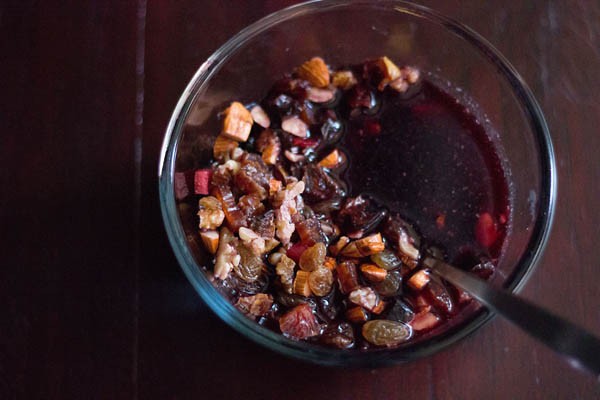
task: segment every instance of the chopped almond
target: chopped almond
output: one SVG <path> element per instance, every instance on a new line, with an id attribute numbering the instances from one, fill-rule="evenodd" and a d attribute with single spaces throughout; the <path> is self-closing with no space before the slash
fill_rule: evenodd
<path id="1" fill-rule="evenodd" d="M 423 287 L 429 283 L 430 279 L 429 273 L 425 270 L 420 270 L 413 274 L 407 282 L 408 286 L 409 286 L 415 290 L 419 291 L 419 290 L 423 289 Z"/>
<path id="2" fill-rule="evenodd" d="M 367 311 L 361 307 L 360 306 L 357 306 L 350 308 L 345 312 L 345 316 L 350 322 L 358 324 L 363 323 L 369 320 L 369 315 Z"/>
<path id="3" fill-rule="evenodd" d="M 219 160 L 223 160 L 229 157 L 231 153 L 234 149 L 238 148 L 238 142 L 230 139 L 222 135 L 216 137 L 213 148 L 213 155 L 215 159 Z"/>
<path id="4" fill-rule="evenodd" d="M 335 168 L 339 165 L 341 160 L 339 150 L 335 149 L 325 157 L 317 164 L 322 167 L 331 169 Z"/>
<path id="5" fill-rule="evenodd" d="M 205 247 L 211 254 L 215 254 L 217 250 L 219 243 L 219 233 L 215 230 L 209 230 L 205 231 L 201 231 L 200 236 Z"/>
<path id="6" fill-rule="evenodd" d="M 354 241 L 350 243 L 345 247 L 341 250 L 340 254 L 344 256 L 357 258 L 364 257 L 381 252 L 385 249 L 385 245 L 382 238 L 380 233 L 376 233 L 358 240 Z"/>
<path id="7" fill-rule="evenodd" d="M 397 79 L 401 76 L 401 70 L 387 57 L 385 56 L 377 60 L 377 64 L 379 68 L 383 74 L 383 78 L 378 87 L 379 90 L 382 91 L 388 83 Z"/>
<path id="8" fill-rule="evenodd" d="M 213 196 L 205 196 L 199 200 L 199 210 L 197 214 L 199 218 L 199 229 L 205 229 L 212 230 L 218 228 L 222 224 L 225 217 L 225 214 L 222 208 L 221 202 Z"/>
<path id="9" fill-rule="evenodd" d="M 333 85 L 341 89 L 346 90 L 357 84 L 357 81 L 352 71 L 348 70 L 342 71 L 337 71 L 333 73 L 332 77 L 332 81 Z"/>
<path id="10" fill-rule="evenodd" d="M 334 256 L 337 256 L 346 245 L 350 242 L 349 238 L 345 236 L 341 236 L 336 243 L 336 244 L 331 245 L 329 248 L 330 253 Z"/>
<path id="11" fill-rule="evenodd" d="M 294 293 L 305 297 L 309 297 L 312 293 L 310 288 L 309 281 L 309 277 L 311 273 L 307 271 L 299 270 L 296 274 L 296 278 L 294 279 L 293 288 Z"/>
<path id="12" fill-rule="evenodd" d="M 266 112 L 265 112 L 261 106 L 257 105 L 256 104 L 250 111 L 253 121 L 264 128 L 269 128 L 270 126 L 270 119 Z"/>
<path id="13" fill-rule="evenodd" d="M 370 282 L 376 283 L 382 281 L 386 278 L 387 274 L 386 270 L 377 266 L 373 264 L 362 264 L 360 267 L 361 272 L 366 279 Z"/>
<path id="14" fill-rule="evenodd" d="M 273 297 L 269 294 L 259 293 L 253 296 L 241 297 L 239 298 L 236 304 L 236 307 L 246 314 L 252 317 L 260 317 L 266 314 L 270 310 L 273 303 Z"/>
<path id="15" fill-rule="evenodd" d="M 251 113 L 239 102 L 232 102 L 229 108 L 225 109 L 225 118 L 223 124 L 223 129 L 222 133 L 225 137 L 241 142 L 247 141 L 252 127 L 253 121 Z"/>
<path id="16" fill-rule="evenodd" d="M 327 88 L 319 88 L 309 87 L 307 90 L 307 99 L 315 103 L 326 103 L 332 101 L 335 96 L 335 91 L 331 89 Z"/>
<path id="17" fill-rule="evenodd" d="M 298 69 L 298 76 L 302 79 L 306 80 L 312 85 L 319 88 L 325 87 L 329 85 L 330 79 L 330 74 L 327 66 L 322 58 L 318 57 L 315 57 L 310 60 L 302 64 Z"/>
<path id="18" fill-rule="evenodd" d="M 332 257 L 325 257 L 325 260 L 323 266 L 328 269 L 332 271 L 335 270 L 335 269 L 337 265 L 336 259 Z"/>
<path id="19" fill-rule="evenodd" d="M 297 116 L 290 116 L 288 117 L 284 117 L 282 121 L 281 128 L 285 131 L 295 136 L 302 138 L 306 138 L 308 134 L 308 125 Z"/>

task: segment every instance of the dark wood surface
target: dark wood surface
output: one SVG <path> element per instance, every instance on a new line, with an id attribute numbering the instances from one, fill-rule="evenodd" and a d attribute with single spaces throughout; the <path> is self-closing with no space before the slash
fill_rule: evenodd
<path id="1" fill-rule="evenodd" d="M 203 60 L 228 38 L 249 23 L 292 2 L 271 0 L 225 2 L 188 0 L 176 1 L 133 1 L 43 2 L 25 1 L 0 3 L 0 184 L 0 380 L 0 399 L 307 399 L 509 399 L 600 398 L 600 390 L 594 379 L 572 369 L 566 362 L 501 319 L 495 319 L 471 337 L 434 356 L 410 364 L 375 370 L 325 368 L 293 361 L 256 345 L 227 327 L 202 303 L 181 271 L 166 240 L 159 211 L 156 176 L 159 149 L 166 124 L 181 91 Z M 521 294 L 600 334 L 600 245 L 600 77 L 600 4 L 596 1 L 481 2 L 432 0 L 424 2 L 478 30 L 507 56 L 530 84 L 546 115 L 556 149 L 559 177 L 559 195 L 555 226 L 544 259 Z"/>

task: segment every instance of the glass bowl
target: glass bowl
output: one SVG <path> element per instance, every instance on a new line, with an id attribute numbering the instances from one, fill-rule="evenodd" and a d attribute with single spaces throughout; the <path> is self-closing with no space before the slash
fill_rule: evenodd
<path id="1" fill-rule="evenodd" d="M 503 56 L 488 42 L 469 28 L 430 9 L 402 1 L 324 1 L 304 3 L 278 11 L 245 28 L 222 46 L 203 63 L 191 80 L 176 106 L 166 131 L 159 166 L 159 190 L 164 224 L 174 252 L 185 274 L 201 297 L 221 319 L 247 337 L 268 348 L 296 358 L 327 365 L 344 365 L 377 366 L 408 361 L 434 353 L 465 337 L 480 327 L 494 315 L 474 302 L 447 323 L 436 328 L 416 342 L 396 349 L 373 350 L 366 352 L 331 349 L 291 340 L 248 319 L 215 289 L 201 267 L 210 266 L 211 258 L 203 249 L 197 233 L 194 204 L 176 199 L 176 176 L 209 164 L 213 140 L 220 131 L 214 115 L 233 100 L 248 102 L 262 98 L 275 79 L 314 56 L 321 56 L 332 66 L 361 62 L 366 59 L 386 55 L 402 64 L 414 65 L 433 74 L 446 85 L 446 89 L 466 103 L 474 101 L 481 113 L 480 119 L 497 138 L 503 150 L 505 165 L 510 173 L 512 213 L 509 223 L 510 231 L 504 244 L 492 284 L 513 291 L 519 290 L 532 272 L 547 242 L 552 221 L 556 191 L 556 173 L 554 155 L 548 129 L 539 106 L 521 77 Z"/>

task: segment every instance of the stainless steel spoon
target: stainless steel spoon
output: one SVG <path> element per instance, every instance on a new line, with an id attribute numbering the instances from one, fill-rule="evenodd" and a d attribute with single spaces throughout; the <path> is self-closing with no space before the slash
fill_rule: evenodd
<path id="1" fill-rule="evenodd" d="M 466 272 L 434 258 L 429 257 L 424 260 L 424 264 L 435 273 L 458 287 L 462 288 L 492 311 L 501 315 L 531 335 L 562 355 L 566 356 L 571 365 L 589 371 L 600 381 L 600 339 L 587 331 L 544 309 L 514 295 L 507 291 L 494 288 L 486 282 Z"/>

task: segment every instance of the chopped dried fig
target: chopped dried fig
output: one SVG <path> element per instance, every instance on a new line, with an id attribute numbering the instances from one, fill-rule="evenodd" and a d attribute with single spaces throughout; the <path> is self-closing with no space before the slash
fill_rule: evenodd
<path id="1" fill-rule="evenodd" d="M 318 57 L 315 57 L 310 60 L 302 64 L 298 69 L 298 76 L 302 79 L 306 80 L 312 85 L 318 88 L 320 88 L 328 86 L 330 81 L 330 74 L 327 66 L 322 58 Z"/>
<path id="2" fill-rule="evenodd" d="M 225 118 L 223 124 L 222 136 L 223 135 L 228 138 L 241 142 L 247 141 L 252 127 L 253 121 L 252 115 L 244 106 L 244 105 L 238 102 L 232 102 L 230 106 L 224 111 Z"/>

